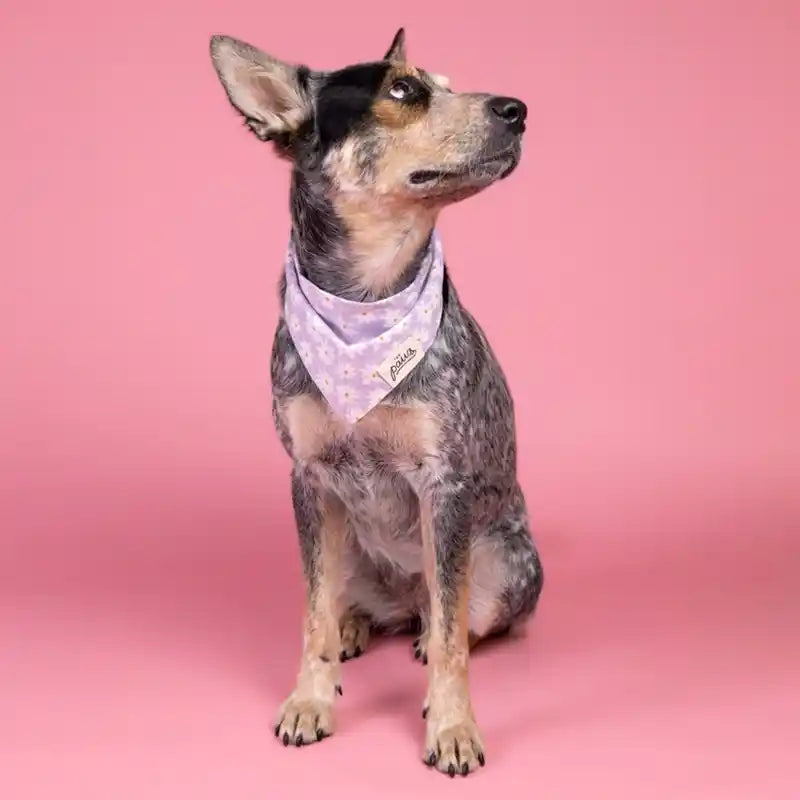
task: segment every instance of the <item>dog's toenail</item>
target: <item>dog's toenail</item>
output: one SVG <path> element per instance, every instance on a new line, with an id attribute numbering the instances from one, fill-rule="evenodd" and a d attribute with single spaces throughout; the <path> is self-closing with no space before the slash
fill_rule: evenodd
<path id="1" fill-rule="evenodd" d="M 454 765 L 450 764 L 448 768 L 448 773 L 449 777 L 453 778 L 455 776 L 456 770 Z"/>
<path id="2" fill-rule="evenodd" d="M 425 719 L 427 718 L 428 712 L 428 707 L 424 707 L 422 710 L 422 718 Z"/>
<path id="3" fill-rule="evenodd" d="M 304 744 L 304 740 L 302 734 L 298 734 L 295 740 L 295 744 L 298 748 Z"/>
<path id="4" fill-rule="evenodd" d="M 276 737 L 278 737 L 280 732 L 280 723 L 279 723 L 275 726 L 274 731 L 275 738 Z"/>
<path id="5" fill-rule="evenodd" d="M 427 665 L 428 663 L 428 658 L 426 653 L 425 655 L 423 655 L 421 660 L 423 665 Z"/>
<path id="6" fill-rule="evenodd" d="M 283 739 L 282 739 L 284 747 L 289 745 L 290 738 L 288 732 L 284 732 Z"/>
<path id="7" fill-rule="evenodd" d="M 483 766 L 485 765 L 485 756 L 483 752 L 479 752 L 477 756 L 480 765 Z"/>
<path id="8" fill-rule="evenodd" d="M 461 771 L 462 776 L 467 776 L 469 772 L 469 767 L 468 763 L 465 762 L 462 766 Z"/>
<path id="9" fill-rule="evenodd" d="M 343 696 L 343 691 L 341 685 L 337 685 L 336 688 L 336 692 L 341 696 Z"/>
<path id="10" fill-rule="evenodd" d="M 434 751 L 430 751 L 428 755 L 426 762 L 429 766 L 433 766 L 436 764 L 437 758 L 436 754 Z"/>
<path id="11" fill-rule="evenodd" d="M 414 655 L 415 659 L 420 659 L 422 654 L 420 650 L 418 649 L 416 649 Z"/>
<path id="12" fill-rule="evenodd" d="M 359 657 L 362 655 L 363 651 L 361 647 L 357 646 L 354 653 L 355 657 Z"/>
<path id="13" fill-rule="evenodd" d="M 321 728 L 316 730 L 316 735 L 317 741 L 321 741 L 324 737 L 324 732 Z"/>

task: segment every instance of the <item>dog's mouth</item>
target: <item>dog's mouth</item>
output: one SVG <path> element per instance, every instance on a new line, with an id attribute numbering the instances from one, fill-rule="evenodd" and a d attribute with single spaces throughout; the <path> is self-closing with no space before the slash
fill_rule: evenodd
<path id="1" fill-rule="evenodd" d="M 471 183 L 469 182 L 483 183 L 487 181 L 501 180 L 508 176 L 518 164 L 520 152 L 519 147 L 515 146 L 498 153 L 483 157 L 467 163 L 462 167 L 454 169 L 428 169 L 416 170 L 410 173 L 408 181 L 412 186 L 422 187 L 435 184 L 448 184 L 454 182 Z"/>
<path id="2" fill-rule="evenodd" d="M 421 185 L 448 178 L 449 177 L 455 177 L 457 173 L 441 170 L 418 170 L 411 173 L 409 177 L 409 182 L 414 185 Z"/>

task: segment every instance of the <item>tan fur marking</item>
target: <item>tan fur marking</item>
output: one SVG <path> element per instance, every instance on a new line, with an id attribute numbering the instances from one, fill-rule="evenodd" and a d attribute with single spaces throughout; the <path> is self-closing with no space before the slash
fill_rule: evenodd
<path id="1" fill-rule="evenodd" d="M 314 458 L 328 445 L 337 438 L 343 435 L 343 427 L 341 422 L 333 416 L 327 406 L 321 401 L 308 395 L 299 395 L 288 400 L 285 407 L 285 415 L 287 427 L 292 443 L 293 457 L 300 462 L 306 462 Z"/>
<path id="2" fill-rule="evenodd" d="M 392 128 L 402 128 L 422 118 L 426 112 L 425 106 L 416 103 L 408 104 L 398 102 L 389 98 L 380 98 L 372 106 L 372 113 L 378 122 Z"/>
<path id="3" fill-rule="evenodd" d="M 384 445 L 388 452 L 398 457 L 404 457 L 414 461 L 422 460 L 436 454 L 439 434 L 439 424 L 427 406 L 399 406 L 383 405 L 373 409 L 357 424 L 356 433 L 359 437 L 380 440 Z"/>
<path id="4" fill-rule="evenodd" d="M 473 543 L 470 560 L 470 587 L 469 606 L 470 648 L 491 631 L 500 615 L 502 601 L 500 597 L 506 578 L 503 557 L 503 543 L 483 538 Z"/>
<path id="5" fill-rule="evenodd" d="M 431 410 L 426 405 L 406 406 L 378 405 L 369 412 L 350 429 L 346 428 L 343 422 L 333 415 L 328 406 L 322 401 L 307 395 L 301 395 L 287 400 L 284 410 L 287 427 L 291 439 L 294 458 L 302 462 L 313 460 L 332 442 L 346 438 L 378 440 L 393 455 L 413 461 L 419 461 L 436 454 L 439 434 L 439 424 Z"/>
<path id="6" fill-rule="evenodd" d="M 353 271 L 359 285 L 368 291 L 377 294 L 387 290 L 395 284 L 412 259 L 424 244 L 432 229 L 436 218 L 437 210 L 407 201 L 393 200 L 387 196 L 377 208 L 373 197 L 355 193 L 337 195 L 334 201 L 336 209 L 347 228 L 354 258 Z"/>
<path id="7" fill-rule="evenodd" d="M 418 69 L 407 62 L 393 65 L 388 71 L 384 79 L 384 86 L 389 86 L 396 80 L 409 77 L 420 79 L 420 73 Z"/>

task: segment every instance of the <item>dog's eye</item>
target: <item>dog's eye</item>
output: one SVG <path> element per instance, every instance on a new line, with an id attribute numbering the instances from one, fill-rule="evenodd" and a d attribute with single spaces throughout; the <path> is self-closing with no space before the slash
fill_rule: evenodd
<path id="1" fill-rule="evenodd" d="M 414 90 L 408 80 L 400 79 L 393 82 L 389 90 L 390 96 L 398 100 L 404 100 L 409 98 L 413 94 Z"/>

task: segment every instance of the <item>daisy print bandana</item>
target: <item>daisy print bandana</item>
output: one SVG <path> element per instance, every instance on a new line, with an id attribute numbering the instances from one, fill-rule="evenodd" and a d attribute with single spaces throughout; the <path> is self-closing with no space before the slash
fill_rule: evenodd
<path id="1" fill-rule="evenodd" d="M 309 374 L 335 413 L 350 423 L 356 422 L 384 399 L 420 362 L 436 336 L 442 315 L 444 266 L 441 244 L 438 235 L 434 232 L 419 271 L 413 282 L 401 292 L 381 300 L 369 302 L 347 300 L 325 292 L 300 274 L 294 249 L 290 244 L 285 266 L 286 280 L 284 316 L 294 343 Z"/>

